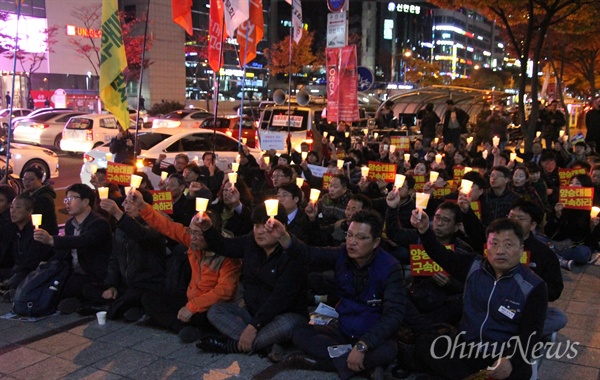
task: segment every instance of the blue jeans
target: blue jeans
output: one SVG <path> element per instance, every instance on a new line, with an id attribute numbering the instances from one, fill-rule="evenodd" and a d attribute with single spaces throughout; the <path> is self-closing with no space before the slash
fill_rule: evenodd
<path id="1" fill-rule="evenodd" d="M 542 336 L 547 336 L 565 327 L 567 323 L 567 317 L 565 313 L 561 310 L 557 308 L 553 307 L 548 307 L 547 312 L 546 318 L 544 323 Z"/>
<path id="2" fill-rule="evenodd" d="M 559 257 L 565 260 L 574 260 L 575 264 L 583 265 L 587 263 L 590 259 L 591 255 L 591 250 L 588 246 L 584 245 L 580 245 L 573 247 L 558 253 Z"/>

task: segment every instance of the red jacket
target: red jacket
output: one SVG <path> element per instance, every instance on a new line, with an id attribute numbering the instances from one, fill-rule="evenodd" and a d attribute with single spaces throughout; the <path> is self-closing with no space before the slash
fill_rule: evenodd
<path id="1" fill-rule="evenodd" d="M 193 250 L 190 246 L 191 237 L 186 226 L 172 221 L 148 204 L 140 213 L 146 222 L 157 231 L 188 247 L 188 257 L 192 272 L 191 279 L 187 291 L 188 300 L 186 307 L 193 313 L 206 312 L 210 306 L 219 302 L 228 301 L 235 296 L 241 268 L 240 260 L 228 258 L 218 255 L 213 252 Z"/>

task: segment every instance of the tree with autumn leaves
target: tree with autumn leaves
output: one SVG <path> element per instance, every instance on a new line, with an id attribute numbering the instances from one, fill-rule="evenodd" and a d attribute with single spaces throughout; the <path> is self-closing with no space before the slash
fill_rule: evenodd
<path id="1" fill-rule="evenodd" d="M 570 17 L 581 12 L 588 12 L 598 0 L 460 0 L 431 0 L 432 3 L 441 7 L 452 9 L 463 7 L 472 9 L 483 15 L 490 20 L 496 20 L 497 24 L 502 28 L 505 39 L 510 49 L 520 62 L 518 103 L 520 123 L 525 139 L 526 150 L 530 150 L 535 135 L 539 109 L 537 101 L 533 102 L 529 121 L 526 120 L 524 102 L 528 80 L 527 72 L 529 59 L 532 61 L 532 73 L 538 73 L 543 56 L 543 52 L 548 34 L 552 30 L 560 27 Z M 539 94 L 539 83 L 536 76 L 530 83 L 531 87 L 530 95 L 533 99 L 537 99 Z"/>
<path id="2" fill-rule="evenodd" d="M 290 61 L 290 35 L 286 36 L 283 40 L 273 44 L 271 49 L 266 49 L 263 51 L 268 60 L 268 67 L 272 77 L 279 75 L 287 76 L 290 72 L 294 74 L 302 72 L 308 68 L 314 67 L 319 68 L 325 64 L 325 60 L 324 49 L 320 49 L 320 53 L 315 54 L 313 51 L 314 31 L 310 32 L 304 31 L 301 39 L 298 44 L 292 43 L 292 55 Z M 297 77 L 293 76 L 294 86 L 298 85 Z"/>
<path id="3" fill-rule="evenodd" d="M 144 38 L 143 32 L 143 28 L 146 21 L 144 17 L 137 17 L 127 12 L 120 11 L 119 16 L 121 23 L 123 41 L 126 53 L 128 66 L 124 73 L 126 81 L 130 81 L 137 80 L 142 66 L 142 54 Z M 75 51 L 86 58 L 92 66 L 96 76 L 99 76 L 101 39 L 90 36 L 82 39 L 72 39 L 69 41 Z M 102 4 L 96 4 L 94 5 L 85 5 L 74 9 L 71 13 L 75 18 L 79 20 L 85 28 L 93 30 L 100 30 L 102 19 Z M 152 35 L 148 35 L 146 42 L 146 51 L 150 50 L 152 45 L 153 39 Z M 147 68 L 151 63 L 151 60 L 145 59 L 143 68 Z"/>

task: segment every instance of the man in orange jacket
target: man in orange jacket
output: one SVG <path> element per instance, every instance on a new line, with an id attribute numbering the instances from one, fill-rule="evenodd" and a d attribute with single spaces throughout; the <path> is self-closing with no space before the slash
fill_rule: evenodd
<path id="1" fill-rule="evenodd" d="M 188 247 L 188 256 L 192 273 L 186 295 L 164 290 L 147 294 L 141 299 L 145 312 L 153 322 L 169 329 L 176 331 L 184 342 L 189 343 L 196 341 L 205 330 L 212 329 L 206 317 L 206 311 L 214 304 L 231 300 L 236 293 L 241 267 L 241 261 L 234 259 L 226 258 L 208 250 L 202 231 L 197 223 L 197 217 L 193 218 L 189 228 L 174 222 L 144 202 L 140 193 L 135 190 L 135 195 L 127 195 L 138 208 L 143 219 L 153 228 L 170 238 Z"/>

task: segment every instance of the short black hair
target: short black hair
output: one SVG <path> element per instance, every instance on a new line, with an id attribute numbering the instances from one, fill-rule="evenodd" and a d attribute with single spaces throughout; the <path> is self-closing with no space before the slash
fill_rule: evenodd
<path id="1" fill-rule="evenodd" d="M 272 173 L 278 170 L 281 171 L 284 176 L 285 177 L 289 178 L 293 178 L 293 173 L 292 169 L 288 166 L 282 165 L 277 165 L 272 169 Z"/>
<path id="2" fill-rule="evenodd" d="M 476 185 L 482 190 L 487 188 L 487 183 L 485 179 L 481 175 L 478 171 L 471 171 L 465 174 L 464 174 L 462 178 L 471 181 Z"/>
<path id="3" fill-rule="evenodd" d="M 511 205 L 511 210 L 515 209 L 519 209 L 531 217 L 532 221 L 534 221 L 539 226 L 542 222 L 544 214 L 542 209 L 535 203 L 531 201 L 527 200 L 523 198 L 520 198 Z"/>
<path id="4" fill-rule="evenodd" d="M 532 174 L 539 173 L 541 170 L 539 166 L 539 165 L 534 162 L 530 161 L 531 162 L 527 162 L 524 164 L 527 169 L 528 169 L 530 174 Z M 599 168 L 600 170 L 600 165 Z"/>
<path id="5" fill-rule="evenodd" d="M 33 213 L 35 206 L 35 199 L 31 196 L 27 194 L 19 194 L 13 199 L 15 200 L 19 200 L 23 201 L 27 210 L 28 211 Z"/>
<path id="6" fill-rule="evenodd" d="M 337 174 L 332 179 L 334 178 L 338 178 L 339 179 L 342 186 L 346 188 L 348 188 L 350 184 L 349 180 L 347 176 L 343 174 Z"/>
<path id="7" fill-rule="evenodd" d="M 372 200 L 363 194 L 357 193 L 358 194 L 353 194 L 350 199 L 351 200 L 362 203 L 362 209 L 372 209 Z"/>
<path id="8" fill-rule="evenodd" d="M 264 224 L 268 221 L 269 217 L 267 214 L 266 209 L 264 202 L 257 205 L 254 209 L 251 216 L 251 220 L 253 224 Z M 278 210 L 278 214 L 274 217 L 284 225 L 287 225 L 288 217 L 287 219 L 287 214 L 283 206 L 279 203 Z"/>
<path id="9" fill-rule="evenodd" d="M 97 169 L 95 174 L 104 174 L 106 177 L 107 172 L 107 169 L 105 168 L 99 168 Z"/>
<path id="10" fill-rule="evenodd" d="M 21 174 L 21 177 L 23 177 L 25 173 L 30 172 L 34 173 L 35 176 L 41 181 L 43 178 L 44 173 L 43 172 L 41 169 L 35 166 L 30 166 L 23 170 Z"/>
<path id="11" fill-rule="evenodd" d="M 495 166 L 491 168 L 490 173 L 494 171 L 502 172 L 501 173 L 505 176 L 503 177 L 510 179 L 511 177 L 511 173 L 509 168 L 505 166 Z"/>
<path id="12" fill-rule="evenodd" d="M 439 210 L 447 210 L 453 213 L 454 215 L 454 220 L 455 224 L 463 223 L 462 222 L 462 212 L 460 208 L 457 203 L 456 203 L 448 201 L 442 203 L 437 207 L 436 211 Z"/>
<path id="13" fill-rule="evenodd" d="M 371 233 L 374 239 L 381 237 L 382 232 L 383 228 L 383 221 L 380 215 L 376 212 L 372 210 L 360 210 L 351 217 L 350 223 L 354 222 L 368 224 L 371 228 Z"/>
<path id="14" fill-rule="evenodd" d="M 277 158 L 282 158 L 286 160 L 288 164 L 291 164 L 292 162 L 292 157 L 288 154 L 284 154 L 286 153 L 282 154 Z"/>
<path id="15" fill-rule="evenodd" d="M 556 163 L 556 157 L 553 151 L 543 151 L 540 158 L 540 162 L 551 161 L 555 161 Z"/>
<path id="16" fill-rule="evenodd" d="M 454 101 L 451 99 L 450 99 L 446 101 L 446 104 L 449 105 L 454 105 Z"/>
<path id="17" fill-rule="evenodd" d="M 289 193 L 295 198 L 297 197 L 301 202 L 302 198 L 302 194 L 303 196 L 301 189 L 294 183 L 290 183 L 279 187 L 279 189 L 283 190 Z"/>
<path id="18" fill-rule="evenodd" d="M 185 179 L 182 174 L 177 173 L 173 173 L 168 176 L 168 180 L 173 178 L 177 180 L 180 186 L 181 185 L 186 186 L 186 182 Z"/>
<path id="19" fill-rule="evenodd" d="M 493 221 L 489 225 L 486 230 L 486 237 L 488 237 L 490 233 L 496 233 L 504 231 L 513 231 L 517 236 L 522 245 L 524 238 L 524 232 L 520 224 L 512 219 L 506 218 L 501 218 Z"/>
<path id="20" fill-rule="evenodd" d="M 207 155 L 211 155 L 212 159 L 211 160 L 214 164 L 215 160 L 216 156 L 215 156 L 214 152 L 210 151 L 206 151 L 202 156 L 202 160 L 204 160 Z M 186 154 L 187 159 L 188 157 L 188 161 L 189 163 L 189 158 Z"/>
<path id="21" fill-rule="evenodd" d="M 66 193 L 71 192 L 75 192 L 80 196 L 82 200 L 86 198 L 89 202 L 89 206 L 92 208 L 94 207 L 96 196 L 93 190 L 89 186 L 80 183 L 76 183 L 71 185 L 67 188 Z"/>
<path id="22" fill-rule="evenodd" d="M 587 174 L 578 174 L 574 176 L 573 175 L 572 179 L 576 179 L 580 182 L 582 187 L 593 187 L 593 183 L 591 177 Z"/>
<path id="23" fill-rule="evenodd" d="M 17 194 L 16 192 L 11 186 L 7 185 L 0 185 L 0 194 L 5 196 L 9 204 L 15 198 Z"/>

